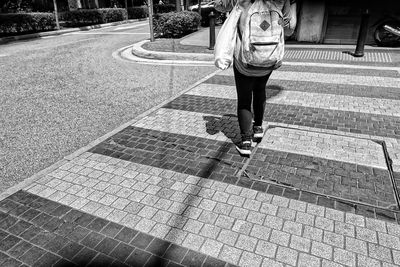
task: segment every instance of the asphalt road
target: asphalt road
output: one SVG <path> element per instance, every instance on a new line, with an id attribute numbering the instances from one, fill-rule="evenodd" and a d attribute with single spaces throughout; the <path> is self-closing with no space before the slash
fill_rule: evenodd
<path id="1" fill-rule="evenodd" d="M 113 58 L 112 53 L 118 49 L 149 37 L 147 22 L 138 22 L 132 24 L 38 39 L 10 43 L 0 46 L 0 192 L 20 182 L 101 136 L 105 134 L 186 88 L 209 73 L 216 70 L 212 67 L 185 67 L 149 65 L 138 64 Z"/>

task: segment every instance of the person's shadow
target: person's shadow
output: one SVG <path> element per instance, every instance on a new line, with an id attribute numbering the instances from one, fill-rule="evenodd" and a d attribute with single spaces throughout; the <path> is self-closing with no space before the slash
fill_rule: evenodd
<path id="1" fill-rule="evenodd" d="M 211 135 L 214 135 L 219 133 L 220 132 L 222 133 L 234 143 L 236 143 L 240 141 L 240 134 L 239 127 L 237 119 L 237 116 L 233 114 L 226 114 L 221 117 L 217 116 L 203 116 L 203 118 L 206 122 L 206 132 Z"/>

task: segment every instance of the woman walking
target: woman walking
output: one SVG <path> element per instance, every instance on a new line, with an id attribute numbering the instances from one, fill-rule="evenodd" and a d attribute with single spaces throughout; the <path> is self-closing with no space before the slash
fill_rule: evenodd
<path id="1" fill-rule="evenodd" d="M 263 118 L 266 102 L 266 85 L 273 70 L 278 69 L 281 65 L 281 61 L 271 66 L 266 67 L 254 66 L 244 63 L 240 56 L 240 51 L 235 51 L 242 48 L 242 37 L 249 20 L 247 18 L 249 10 L 254 1 L 250 0 L 239 0 L 238 5 L 242 12 L 238 24 L 238 35 L 235 48 L 233 68 L 237 94 L 237 114 L 241 137 L 241 142 L 235 146 L 241 155 L 251 155 L 251 146 L 252 140 L 260 141 L 264 134 L 264 130 L 262 127 Z M 272 2 L 274 6 L 282 8 L 284 32 L 287 37 L 292 34 L 296 25 L 296 6 L 294 1 L 286 0 L 255 0 L 258 1 Z M 267 22 L 260 26 L 266 28 L 271 27 Z"/>

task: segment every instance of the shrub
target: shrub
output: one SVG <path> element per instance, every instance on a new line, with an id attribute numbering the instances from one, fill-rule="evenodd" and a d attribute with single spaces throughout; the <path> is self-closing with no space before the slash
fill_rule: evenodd
<path id="1" fill-rule="evenodd" d="M 148 17 L 148 10 L 147 6 L 140 6 L 138 7 L 128 7 L 128 18 L 131 19 L 135 19 L 144 18 Z"/>
<path id="2" fill-rule="evenodd" d="M 89 25 L 106 23 L 126 20 L 128 18 L 127 11 L 122 8 L 104 8 L 100 9 L 83 9 L 64 12 L 60 14 L 60 20 L 64 21 L 65 25 L 70 27 L 79 26 L 84 26 Z"/>
<path id="3" fill-rule="evenodd" d="M 0 36 L 15 35 L 23 33 L 32 33 L 44 31 L 53 30 L 56 28 L 55 18 L 52 13 L 10 13 L 8 14 L 0 14 Z"/>
<path id="4" fill-rule="evenodd" d="M 167 38 L 179 38 L 184 36 L 197 30 L 199 26 L 201 18 L 199 14 L 194 12 L 188 11 L 182 11 L 180 12 L 172 12 L 160 14 L 156 14 L 153 21 L 154 25 L 154 31 L 161 36 Z"/>

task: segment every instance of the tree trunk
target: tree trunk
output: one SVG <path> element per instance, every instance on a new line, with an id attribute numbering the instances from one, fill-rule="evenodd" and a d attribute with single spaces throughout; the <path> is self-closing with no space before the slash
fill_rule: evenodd
<path id="1" fill-rule="evenodd" d="M 181 11 L 181 0 L 176 0 L 176 11 L 179 11 L 177 12 Z"/>

